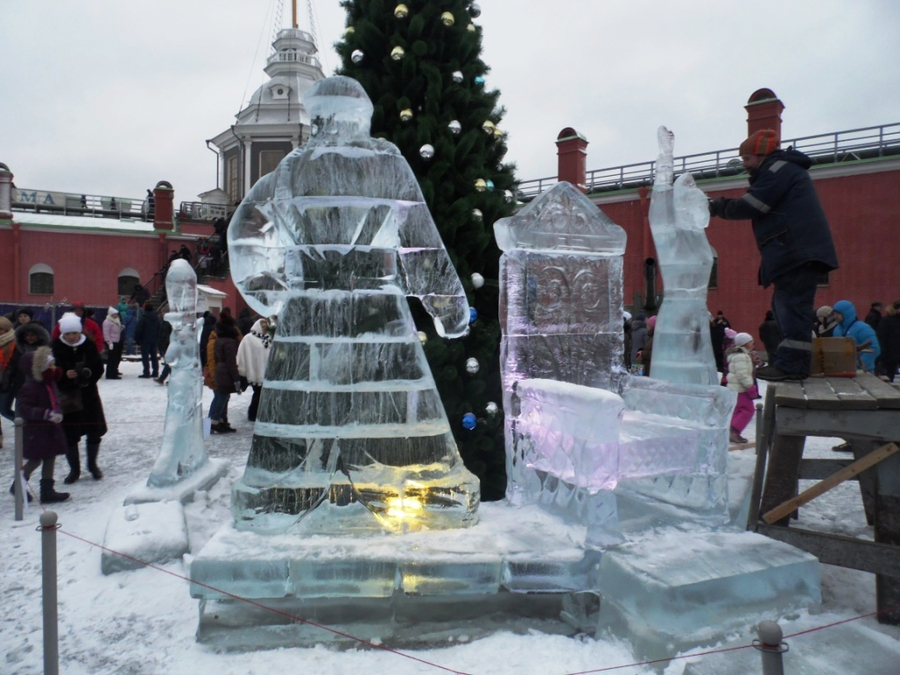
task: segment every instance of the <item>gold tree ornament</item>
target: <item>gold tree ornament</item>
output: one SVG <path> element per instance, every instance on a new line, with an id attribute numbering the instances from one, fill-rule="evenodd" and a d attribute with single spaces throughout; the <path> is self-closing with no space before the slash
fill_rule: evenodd
<path id="1" fill-rule="evenodd" d="M 485 179 L 480 178 L 474 181 L 474 186 L 477 192 L 484 192 L 487 188 Z"/>
<path id="2" fill-rule="evenodd" d="M 493 122 L 487 119 L 482 125 L 482 130 L 491 136 L 496 128 Z"/>
<path id="3" fill-rule="evenodd" d="M 394 14 L 395 18 L 400 19 L 404 19 L 408 17 L 409 13 L 409 8 L 404 4 L 399 4 L 395 7 Z"/>
<path id="4" fill-rule="evenodd" d="M 399 117 L 401 121 L 406 122 L 410 121 L 414 117 L 413 112 L 410 108 L 406 108 L 400 111 Z"/>
<path id="5" fill-rule="evenodd" d="M 405 54 L 405 50 L 399 46 L 395 46 L 392 50 L 390 55 L 393 61 L 397 61 L 401 60 Z"/>
<path id="6" fill-rule="evenodd" d="M 442 13 L 440 18 L 442 22 L 446 27 L 452 27 L 455 23 L 455 18 L 451 12 L 447 11 L 447 12 Z"/>

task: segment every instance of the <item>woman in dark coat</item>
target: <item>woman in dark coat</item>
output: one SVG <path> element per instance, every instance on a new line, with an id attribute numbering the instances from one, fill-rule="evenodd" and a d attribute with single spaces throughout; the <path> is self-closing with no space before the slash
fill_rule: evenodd
<path id="1" fill-rule="evenodd" d="M 78 445 L 82 435 L 87 437 L 88 469 L 96 481 L 104 477 L 96 462 L 102 437 L 108 430 L 97 384 L 103 373 L 104 368 L 96 346 L 81 333 L 81 321 L 76 315 L 67 313 L 59 320 L 61 335 L 53 343 L 53 353 L 58 366 L 64 372 L 59 384 L 62 411 L 64 415 L 63 428 L 66 436 L 67 446 L 66 456 L 70 466 L 70 472 L 64 482 L 70 485 L 80 478 L 80 458 Z"/>
<path id="2" fill-rule="evenodd" d="M 211 431 L 215 433 L 225 433 L 237 431 L 228 424 L 227 415 L 228 402 L 232 393 L 242 393 L 241 380 L 237 364 L 238 339 L 239 335 L 234 319 L 228 314 L 222 313 L 215 329 L 215 343 L 214 347 L 215 369 L 215 385 L 213 401 L 210 408 L 209 415 L 212 422 Z"/>
<path id="3" fill-rule="evenodd" d="M 23 470 L 26 482 L 37 467 L 42 465 L 40 485 L 40 502 L 45 503 L 61 502 L 69 498 L 69 493 L 59 493 L 54 490 L 54 471 L 56 455 L 66 454 L 66 439 L 60 425 L 63 420 L 56 381 L 62 377 L 62 371 L 54 365 L 54 358 L 49 347 L 43 346 L 22 355 L 19 365 L 25 379 L 18 396 L 19 414 L 25 422 L 23 433 L 23 454 L 26 461 Z"/>

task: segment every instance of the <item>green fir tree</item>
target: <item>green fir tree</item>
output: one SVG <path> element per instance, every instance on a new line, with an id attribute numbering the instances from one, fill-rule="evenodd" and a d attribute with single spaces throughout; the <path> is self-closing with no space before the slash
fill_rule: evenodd
<path id="1" fill-rule="evenodd" d="M 421 307 L 412 306 L 418 328 L 426 334 L 425 351 L 465 465 L 481 480 L 482 500 L 495 500 L 504 497 L 506 482 L 501 384 L 498 269 L 500 252 L 493 237 L 493 222 L 514 212 L 514 165 L 505 163 L 506 143 L 500 126 L 504 111 L 498 105 L 499 91 L 484 86 L 489 67 L 480 59 L 482 31 L 473 21 L 481 12 L 476 4 L 465 0 L 407 0 L 403 2 L 376 0 L 345 0 L 341 3 L 347 13 L 347 30 L 336 47 L 343 60 L 338 73 L 359 80 L 373 102 L 372 135 L 395 143 L 417 176 L 424 197 L 476 315 L 465 338 L 454 340 L 440 339 Z M 471 373 L 472 358 L 478 371 Z"/>

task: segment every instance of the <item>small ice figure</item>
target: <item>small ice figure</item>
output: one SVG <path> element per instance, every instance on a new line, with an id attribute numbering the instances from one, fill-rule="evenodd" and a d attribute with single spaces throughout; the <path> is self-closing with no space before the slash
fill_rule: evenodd
<path id="1" fill-rule="evenodd" d="M 709 222 L 708 201 L 689 173 L 683 174 L 673 184 L 674 168 L 673 152 L 674 134 L 663 126 L 657 131 L 660 150 L 652 193 L 649 215 L 650 227 L 657 252 L 664 285 L 664 299 L 659 313 L 654 335 L 651 377 L 672 382 L 711 385 L 718 382 L 709 329 L 709 315 L 706 302 L 709 279 L 713 263 L 713 254 L 704 231 Z"/>
<path id="2" fill-rule="evenodd" d="M 462 463 L 406 302 L 409 295 L 419 298 L 441 335 L 457 337 L 465 333 L 470 311 L 462 285 L 439 236 L 413 172 L 393 143 L 369 137 L 372 105 L 361 85 L 348 77 L 331 77 L 310 86 L 304 100 L 315 130 L 308 144 L 290 153 L 274 171 L 256 183 L 238 209 L 227 234 L 233 281 L 250 306 L 265 317 L 276 313 L 278 319 L 246 469 L 231 493 L 236 528 L 267 532 L 282 532 L 294 526 L 333 533 L 459 527 L 475 523 L 480 484 Z"/>
<path id="3" fill-rule="evenodd" d="M 202 381 L 197 326 L 197 277 L 187 260 L 178 259 L 171 262 L 166 277 L 166 290 L 171 310 L 164 317 L 172 326 L 170 344 L 165 355 L 166 362 L 172 369 L 168 389 L 168 399 L 162 447 L 148 479 L 148 487 L 170 487 L 191 475 L 208 461 L 203 439 L 201 402 L 202 398 Z"/>

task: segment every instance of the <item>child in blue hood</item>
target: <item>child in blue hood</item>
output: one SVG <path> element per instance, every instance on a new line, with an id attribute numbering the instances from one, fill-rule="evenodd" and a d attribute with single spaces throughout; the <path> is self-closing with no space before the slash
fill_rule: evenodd
<path id="1" fill-rule="evenodd" d="M 866 343 L 871 342 L 865 351 L 859 353 L 859 358 L 866 372 L 875 373 L 875 362 L 881 351 L 875 331 L 870 325 L 858 319 L 855 307 L 850 301 L 842 300 L 833 305 L 833 311 L 839 323 L 833 334 L 836 337 L 852 337 L 858 347 Z"/>

